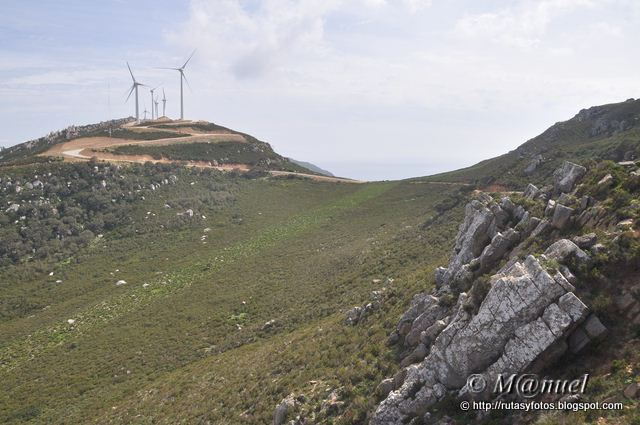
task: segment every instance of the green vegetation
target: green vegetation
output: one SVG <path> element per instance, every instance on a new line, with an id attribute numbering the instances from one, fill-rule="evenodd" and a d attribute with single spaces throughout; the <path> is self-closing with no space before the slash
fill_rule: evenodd
<path id="1" fill-rule="evenodd" d="M 167 159 L 179 161 L 202 161 L 213 162 L 217 164 L 247 164 L 253 167 L 258 167 L 303 172 L 310 172 L 307 169 L 285 160 L 274 152 L 268 146 L 226 141 L 220 142 L 198 142 L 169 145 L 153 145 L 149 146 L 139 145 L 129 145 L 117 146 L 109 151 L 122 155 L 149 155 L 156 159 Z"/>
<path id="2" fill-rule="evenodd" d="M 178 182 L 136 193 L 131 203 L 119 202 L 125 218 L 66 257 L 8 265 L 0 271 L 3 315 L 0 319 L 0 372 L 5 390 L 0 397 L 1 422 L 59 423 L 116 421 L 121 422 L 181 421 L 222 423 L 246 412 L 247 423 L 268 423 L 276 404 L 290 392 L 306 393 L 310 407 L 326 398 L 325 386 L 339 391 L 344 423 L 364 418 L 376 402 L 374 387 L 396 367 L 393 352 L 384 344 L 389 330 L 414 293 L 430 284 L 433 268 L 445 260 L 463 205 L 442 212 L 428 229 L 420 230 L 425 218 L 448 194 L 449 186 L 403 182 L 359 185 L 283 179 L 250 180 L 227 174 L 191 170 L 175 171 Z M 81 172 L 118 170 L 105 178 L 108 187 L 121 179 L 145 186 L 161 166 L 116 167 L 103 164 L 69 164 L 55 174 L 78 172 L 87 183 L 85 191 L 73 191 L 66 199 L 76 199 L 83 192 L 95 194 L 93 183 L 102 181 Z M 372 278 L 395 277 L 388 303 L 360 327 L 348 328 L 343 325 L 343 310 L 365 302 L 373 289 Z M 204 201 L 201 196 L 225 192 L 223 203 Z M 196 213 L 192 219 L 175 216 L 189 205 Z M 262 330 L 265 323 L 273 318 L 277 324 L 271 331 Z M 170 210 L 163 205 L 174 201 Z"/>
<path id="3" fill-rule="evenodd" d="M 185 133 L 181 133 L 166 131 L 160 131 L 156 130 L 150 131 L 137 131 L 126 128 L 115 128 L 110 132 L 107 130 L 102 130 L 91 133 L 83 137 L 109 137 L 133 140 L 147 140 L 147 141 L 160 139 L 188 137 L 192 135 Z"/>

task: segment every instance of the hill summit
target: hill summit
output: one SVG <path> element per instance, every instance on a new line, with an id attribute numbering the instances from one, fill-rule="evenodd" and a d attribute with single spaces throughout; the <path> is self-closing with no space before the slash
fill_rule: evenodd
<path id="1" fill-rule="evenodd" d="M 309 163 L 294 161 L 276 153 L 270 145 L 248 134 L 237 131 L 206 121 L 172 120 L 165 116 L 155 120 L 136 121 L 131 118 L 113 120 L 79 127 L 73 126 L 61 131 L 53 132 L 46 136 L 6 149 L 0 157 L 0 164 L 21 164 L 54 160 L 73 161 L 84 161 L 92 159 L 110 162 L 131 163 L 173 163 L 202 168 L 211 168 L 227 171 L 233 170 L 241 172 L 269 172 L 277 174 L 293 173 L 308 176 L 333 176 Z"/>

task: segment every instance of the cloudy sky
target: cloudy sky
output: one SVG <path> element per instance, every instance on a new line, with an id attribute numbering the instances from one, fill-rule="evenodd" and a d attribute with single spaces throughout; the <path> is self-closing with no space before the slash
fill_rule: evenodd
<path id="1" fill-rule="evenodd" d="M 294 158 L 309 161 L 344 176 L 368 179 L 390 179 L 429 174 L 465 166 L 516 147 L 557 121 L 568 119 L 581 108 L 640 96 L 640 3 L 636 0 L 200 0 L 151 0 L 90 2 L 83 0 L 3 0 L 0 29 L 0 145 L 9 146 L 60 128 L 134 114 L 134 103 L 124 103 L 130 80 L 124 61 L 129 61 L 140 82 L 166 87 L 168 116 L 178 115 L 178 73 L 154 68 L 180 65 L 193 49 L 198 49 L 186 72 L 192 89 L 185 94 L 186 117 L 211 121 L 250 133 L 272 144 L 278 152 Z M 143 92 L 143 106 L 150 107 L 149 93 Z"/>

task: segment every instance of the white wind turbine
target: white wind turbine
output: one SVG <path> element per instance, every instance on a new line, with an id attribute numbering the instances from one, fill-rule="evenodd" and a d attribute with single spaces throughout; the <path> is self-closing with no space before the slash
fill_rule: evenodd
<path id="1" fill-rule="evenodd" d="M 184 118 L 183 95 L 183 80 L 189 84 L 184 73 L 184 69 L 195 53 L 195 49 L 186 61 L 181 67 L 177 68 L 160 68 L 165 69 L 177 70 L 180 74 L 180 119 L 183 120 Z"/>
<path id="2" fill-rule="evenodd" d="M 159 101 L 158 100 L 158 96 L 156 96 L 154 100 L 155 114 L 156 119 L 160 118 L 159 117 L 158 112 Z"/>
<path id="3" fill-rule="evenodd" d="M 131 75 L 133 83 L 130 89 L 129 93 L 125 102 L 127 102 L 133 92 L 135 91 L 135 114 L 136 120 L 139 120 L 139 107 L 138 86 L 145 86 L 145 84 L 139 83 L 135 78 L 133 74 L 130 66 L 127 61 L 127 66 Z"/>
<path id="4" fill-rule="evenodd" d="M 151 108 L 152 106 L 151 115 L 151 119 L 154 119 L 154 104 L 155 100 L 154 95 L 154 91 L 160 86 L 153 87 L 155 88 L 150 89 L 151 99 Z M 157 116 L 156 117 L 157 119 Z"/>
<path id="5" fill-rule="evenodd" d="M 167 103 L 164 87 L 163 90 L 163 97 L 162 101 L 163 105 L 163 116 L 166 116 L 166 101 Z"/>

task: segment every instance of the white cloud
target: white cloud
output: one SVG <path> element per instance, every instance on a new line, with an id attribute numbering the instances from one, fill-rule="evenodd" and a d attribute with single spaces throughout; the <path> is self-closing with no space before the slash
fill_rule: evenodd
<path id="1" fill-rule="evenodd" d="M 511 46 L 524 48 L 533 47 L 539 44 L 546 33 L 549 24 L 554 20 L 579 8 L 592 7 L 596 4 L 591 0 L 526 0 L 498 11 L 466 16 L 458 20 L 455 30 L 459 35 L 471 38 L 482 38 Z"/>

